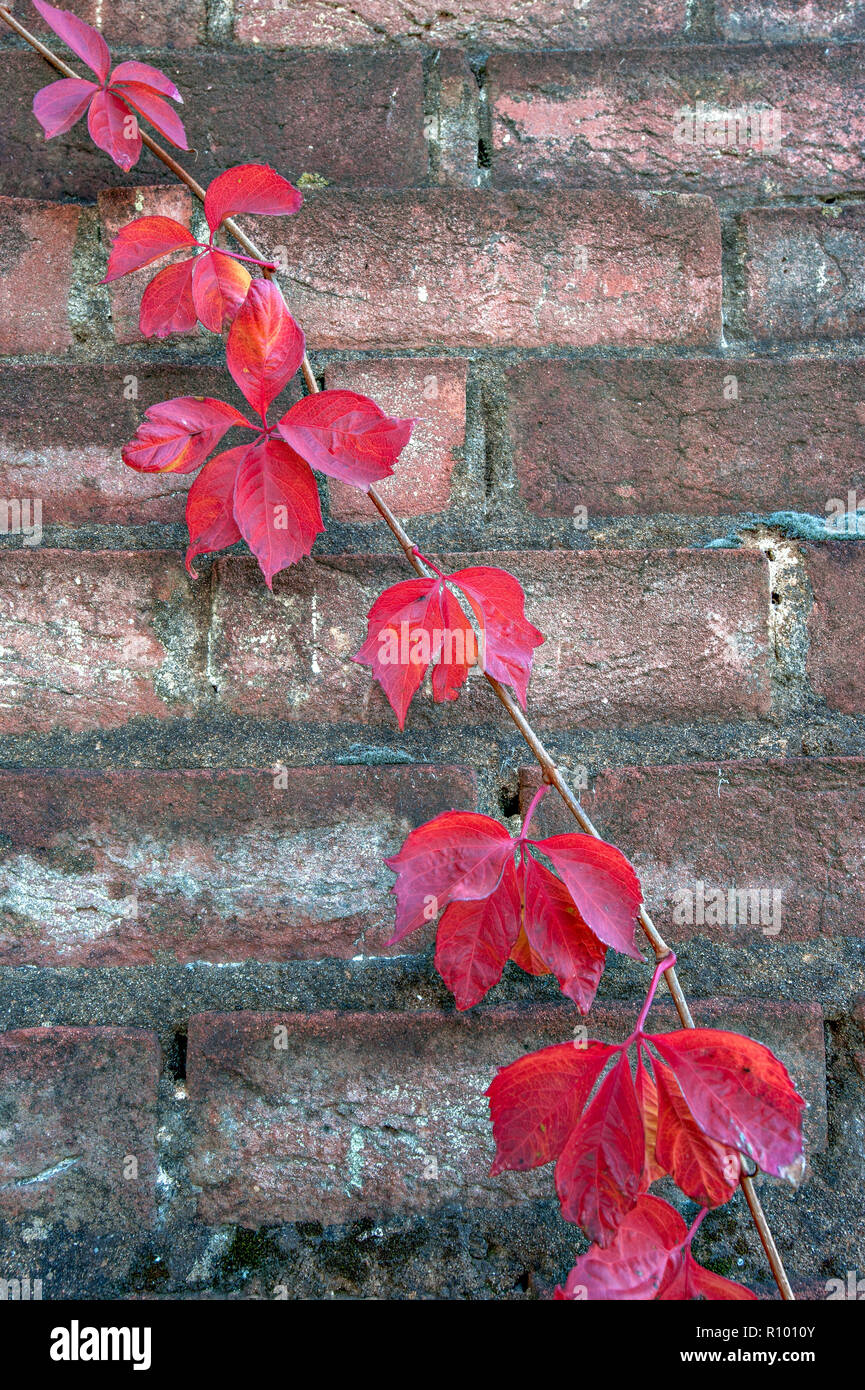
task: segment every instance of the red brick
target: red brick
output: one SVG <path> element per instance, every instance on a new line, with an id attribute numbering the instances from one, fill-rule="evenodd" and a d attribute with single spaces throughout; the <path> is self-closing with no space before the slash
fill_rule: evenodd
<path id="1" fill-rule="evenodd" d="M 589 192 L 500 194 L 468 189 L 429 190 L 418 194 L 362 195 L 327 193 L 310 198 L 302 215 L 290 220 L 281 234 L 292 270 L 288 288 L 291 306 L 318 348 L 468 346 L 709 344 L 718 340 L 720 321 L 720 235 L 717 211 L 707 199 L 683 195 L 664 197 Z"/>
<path id="2" fill-rule="evenodd" d="M 192 47 L 204 37 L 206 0 L 161 0 L 158 5 L 148 6 L 137 0 L 113 0 L 107 8 L 101 0 L 76 0 L 74 11 L 76 15 L 102 32 L 110 45 L 156 48 L 169 47 Z M 56 52 L 66 54 L 64 47 L 27 0 L 8 0 L 6 7 L 21 23 L 44 39 Z M 84 75 L 86 70 L 83 64 L 73 56 L 68 61 Z M 4 41 L 7 34 L 12 38 L 11 32 L 4 24 L 0 29 L 0 40 Z"/>
<path id="3" fill-rule="evenodd" d="M 80 214 L 79 208 L 14 197 L 0 197 L 0 354 L 52 353 L 67 348 L 73 342 L 69 324 L 68 302 L 72 283 L 73 254 Z"/>
<path id="4" fill-rule="evenodd" d="M 745 315 L 748 329 L 757 340 L 855 337 L 865 331 L 865 295 L 860 272 L 865 253 L 865 212 L 858 206 L 832 205 L 821 208 L 754 209 L 743 214 L 741 223 L 745 261 Z"/>
<path id="5" fill-rule="evenodd" d="M 6 366 L 0 376 L 0 495 L 4 498 L 41 498 L 43 503 L 43 525 L 183 523 L 185 498 L 193 476 L 176 474 L 146 475 L 127 468 L 121 460 L 121 448 L 134 434 L 148 405 L 182 394 L 213 395 L 241 403 L 223 367 L 170 366 L 131 362 L 123 366 Z"/>
<path id="6" fill-rule="evenodd" d="M 464 44 L 472 48 L 574 47 L 589 44 L 620 44 L 649 38 L 672 39 L 683 33 L 686 16 L 685 0 L 645 0 L 636 6 L 629 0 L 596 0 L 589 6 L 577 6 L 570 0 L 535 0 L 530 5 L 513 7 L 496 0 L 471 0 L 449 10 L 430 0 L 408 7 L 393 0 L 354 0 L 350 6 L 334 5 L 325 0 L 236 0 L 235 36 L 238 42 L 267 45 L 335 48 L 368 44 L 378 46 L 387 41 L 414 42 L 433 47 Z"/>
<path id="7" fill-rule="evenodd" d="M 777 889 L 781 892 L 780 931 L 765 940 L 778 942 L 836 935 L 865 935 L 865 867 L 861 848 L 865 823 L 865 760 L 858 758 L 797 758 L 762 762 L 750 760 L 612 769 L 601 772 L 582 802 L 600 834 L 623 850 L 639 872 L 649 910 L 663 936 L 675 943 L 695 936 L 745 947 L 761 937 L 760 925 L 700 925 L 674 921 L 675 893 L 702 881 L 706 889 Z M 551 792 L 538 808 L 536 826 L 548 833 L 572 832 L 576 824 L 558 797 Z M 522 808 L 539 783 L 535 768 L 524 770 L 521 779 Z"/>
<path id="8" fill-rule="evenodd" d="M 778 42 L 812 38 L 856 38 L 865 34 L 865 7 L 860 0 L 847 0 L 843 5 L 834 0 L 715 0 L 715 13 L 718 26 L 724 37 L 733 40 L 763 40 Z"/>
<path id="9" fill-rule="evenodd" d="M 477 80 L 466 55 L 456 50 L 439 50 L 431 65 L 427 93 L 427 113 L 424 119 L 424 133 L 430 148 L 432 182 L 443 184 L 463 184 L 474 188 L 481 183 L 481 173 L 478 167 L 480 92 Z"/>
<path id="10" fill-rule="evenodd" d="M 188 1081 L 196 1131 L 190 1174 L 200 1188 L 199 1215 L 208 1223 L 234 1222 L 250 1227 L 302 1220 L 330 1223 L 436 1209 L 454 1202 L 470 1207 L 509 1206 L 537 1198 L 554 1199 L 553 1168 L 488 1176 L 494 1148 L 484 1092 L 498 1069 L 526 1051 L 569 1039 L 576 1019 L 572 1009 L 555 1006 L 536 1010 L 494 1009 L 466 1014 L 205 1014 L 192 1017 L 189 1030 Z M 813 1101 L 807 1123 L 815 1150 L 825 1145 L 825 1067 L 819 1009 L 793 1005 L 738 1005 L 723 999 L 698 1010 L 699 1019 L 750 1031 L 777 1048 Z M 634 1006 L 620 1004 L 594 1011 L 587 1021 L 590 1031 L 622 1041 L 633 1024 Z M 664 1029 L 669 1017 L 658 1010 L 658 1020 Z"/>
<path id="11" fill-rule="evenodd" d="M 180 154 L 180 161 L 205 185 L 226 167 L 251 161 L 268 163 L 295 182 L 309 180 L 365 189 L 372 187 L 409 188 L 427 181 L 429 161 L 423 129 L 423 75 L 420 54 L 291 54 L 187 52 L 157 55 L 159 65 L 177 85 L 187 102 L 180 109 L 192 154 Z M 174 178 L 146 152 L 126 177 L 90 140 L 85 119 L 67 133 L 43 142 L 32 111 L 33 92 L 51 76 L 30 53 L 4 52 L 4 120 L 0 135 L 0 193 L 90 200 L 102 189 L 145 182 L 176 184 Z"/>
<path id="12" fill-rule="evenodd" d="M 583 505 L 591 517 L 646 515 L 661 513 L 701 515 L 793 509 L 823 514 L 828 497 L 847 495 L 848 488 L 865 488 L 865 361 L 828 362 L 745 358 L 655 362 L 614 360 L 552 361 L 533 359 L 507 370 L 510 433 L 520 491 L 530 511 L 543 516 L 570 516 Z"/>
<path id="13" fill-rule="evenodd" d="M 861 54 L 856 47 L 725 48 L 691 45 L 687 49 L 493 56 L 488 65 L 488 91 L 492 120 L 494 183 L 502 187 L 531 183 L 588 187 L 639 187 L 728 192 L 771 187 L 773 194 L 859 189 L 864 175 L 865 87 Z"/>
<path id="14" fill-rule="evenodd" d="M 451 571 L 467 564 L 492 564 L 513 572 L 527 590 L 526 614 L 548 637 L 537 653 L 529 696 L 531 716 L 548 727 L 600 727 L 692 718 L 718 718 L 766 713 L 770 704 L 767 665 L 768 567 L 757 551 L 656 552 L 608 551 L 446 556 L 440 563 Z M 249 560 L 230 557 L 219 562 L 211 648 L 211 679 L 224 706 L 232 712 L 295 721 L 394 725 L 392 711 L 367 669 L 351 661 L 366 636 L 366 615 L 374 599 L 390 584 L 407 577 L 406 567 L 390 556 L 331 557 L 305 562 L 279 577 L 270 596 Z M 459 698 L 458 718 L 482 724 L 494 716 L 493 695 L 476 674 Z M 418 693 L 409 715 L 410 727 L 451 724 L 455 716 L 451 706 L 433 706 L 425 692 Z"/>
<path id="15" fill-rule="evenodd" d="M 465 426 L 467 362 L 444 359 L 390 359 L 378 362 L 351 362 L 331 364 L 326 370 L 326 387 L 356 390 L 373 398 L 383 409 L 396 416 L 418 419 L 412 438 L 401 455 L 393 476 L 377 485 L 377 489 L 399 516 L 414 516 L 447 510 L 451 499 L 451 477 L 455 462 L 455 452 L 465 445 Z M 332 515 L 340 521 L 371 521 L 379 518 L 366 497 L 355 488 L 332 480 L 329 485 Z"/>
<path id="16" fill-rule="evenodd" d="M 804 547 L 808 576 L 813 594 L 813 603 L 808 622 L 810 642 L 807 663 L 808 673 L 816 693 L 833 708 L 847 714 L 865 713 L 865 676 L 856 620 L 860 608 L 865 577 L 865 551 L 855 540 Z"/>
<path id="17" fill-rule="evenodd" d="M 179 556 L 156 552 L 15 551 L 6 553 L 0 573 L 0 618 L 4 632 L 3 675 L 0 691 L 0 730 L 6 733 L 41 732 L 64 727 L 76 731 L 121 725 L 138 715 L 162 719 L 191 714 L 201 697 L 201 601 L 195 594 Z"/>
<path id="18" fill-rule="evenodd" d="M 111 1027 L 37 1027 L 0 1034 L 0 1088 L 4 1097 L 0 1134 L 0 1212 L 8 1221 L 36 1217 L 89 1231 L 132 1232 L 154 1220 L 156 1095 L 159 1071 L 159 1047 L 153 1032 Z"/>
<path id="19" fill-rule="evenodd" d="M 107 259 L 115 237 L 121 229 L 137 218 L 148 216 L 162 216 L 172 218 L 189 229 L 193 204 L 192 196 L 183 185 L 113 188 L 98 193 L 97 204 L 103 227 L 103 241 Z M 145 340 L 138 327 L 141 296 L 153 277 L 162 268 L 175 261 L 187 258 L 189 253 L 185 251 L 163 259 L 110 284 L 108 290 L 111 302 L 111 316 L 115 340 L 121 344 L 141 342 Z"/>
<path id="20" fill-rule="evenodd" d="M 0 859 L 0 963 L 5 965 L 124 966 L 192 960 L 231 961 L 363 956 L 381 954 L 394 926 L 393 876 L 382 861 L 397 851 L 411 828 L 448 809 L 473 809 L 477 800 L 473 777 L 458 769 L 420 766 L 371 768 L 351 766 L 250 771 L 0 772 L 4 835 Z M 386 954 L 424 949 L 429 943 L 422 933 Z"/>

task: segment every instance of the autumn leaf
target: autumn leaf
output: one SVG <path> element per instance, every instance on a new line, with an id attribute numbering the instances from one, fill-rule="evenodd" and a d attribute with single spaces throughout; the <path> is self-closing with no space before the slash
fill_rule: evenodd
<path id="1" fill-rule="evenodd" d="M 69 11 L 52 6 L 44 0 L 32 1 L 47 24 L 94 73 L 96 81 L 64 78 L 40 90 L 34 98 L 33 110 L 48 139 L 66 132 L 87 112 L 89 132 L 96 145 L 105 152 L 124 170 L 132 169 L 140 156 L 142 144 L 137 118 L 140 114 L 166 139 L 178 148 L 188 149 L 184 126 L 164 97 L 183 103 L 175 85 L 159 70 L 147 64 L 133 61 L 121 62 L 111 73 L 109 49 L 101 33 Z"/>
<path id="2" fill-rule="evenodd" d="M 524 593 L 517 580 L 506 572 L 488 567 L 476 567 L 447 574 L 437 570 L 436 577 L 405 581 L 393 586 L 378 598 L 369 612 L 367 639 L 353 660 L 370 667 L 394 710 L 402 730 L 412 698 L 432 666 L 433 699 L 440 702 L 456 698 L 472 666 L 479 664 L 483 672 L 511 686 L 524 707 L 534 648 L 544 641 L 543 635 L 524 618 Z M 461 595 L 477 620 L 479 639 L 455 594 Z"/>
<path id="3" fill-rule="evenodd" d="M 692 1255 L 691 1243 L 704 1212 L 689 1230 L 681 1216 L 667 1202 L 648 1194 L 642 1196 L 620 1224 L 614 1240 L 604 1249 L 595 1244 L 576 1262 L 564 1286 L 556 1289 L 555 1298 L 560 1300 L 593 1301 L 756 1300 L 752 1291 L 701 1266 Z"/>

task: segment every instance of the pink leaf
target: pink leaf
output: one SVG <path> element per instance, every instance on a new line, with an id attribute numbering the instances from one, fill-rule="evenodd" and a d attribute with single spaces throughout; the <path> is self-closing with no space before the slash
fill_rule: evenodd
<path id="1" fill-rule="evenodd" d="M 173 333 L 186 333 L 194 329 L 198 321 L 192 294 L 192 261 L 188 259 L 166 267 L 157 273 L 147 286 L 141 300 L 139 319 L 140 330 L 145 337 L 165 337 Z"/>
<path id="2" fill-rule="evenodd" d="M 398 877 L 393 889 L 397 899 L 396 928 L 390 944 L 397 942 L 414 930 L 433 920 L 449 902 L 486 898 L 497 886 L 509 858 L 513 859 L 514 844 L 506 829 L 490 817 L 474 813 L 451 811 L 438 816 L 411 832 L 398 853 L 385 861 Z"/>
<path id="3" fill-rule="evenodd" d="M 88 129 L 95 144 L 109 155 L 118 166 L 127 171 L 137 163 L 141 152 L 142 144 L 137 119 L 125 104 L 112 92 L 103 90 L 96 93 L 91 103 L 88 114 Z"/>
<path id="4" fill-rule="evenodd" d="M 614 1240 L 605 1248 L 594 1245 L 576 1262 L 563 1289 L 557 1290 L 557 1298 L 592 1301 L 648 1301 L 654 1299 L 666 1282 L 682 1264 L 680 1246 L 687 1236 L 687 1227 L 679 1214 L 665 1202 L 651 1195 L 643 1195 L 619 1224 Z"/>
<path id="5" fill-rule="evenodd" d="M 78 57 L 82 59 L 95 73 L 102 84 L 106 83 L 110 67 L 110 53 L 106 42 L 101 33 L 69 11 L 60 9 L 49 4 L 44 0 L 33 0 L 35 7 L 48 25 Z"/>
<path id="6" fill-rule="evenodd" d="M 600 940 L 622 953 L 642 960 L 634 941 L 636 920 L 642 898 L 639 882 L 633 869 L 623 854 L 613 846 L 587 834 L 573 833 L 530 842 L 546 856 L 565 883 L 585 923 Z"/>
<path id="7" fill-rule="evenodd" d="M 193 578 L 197 578 L 191 562 L 199 554 L 223 549 L 241 540 L 241 534 L 234 517 L 234 495 L 236 476 L 249 447 L 245 445 L 222 452 L 207 463 L 193 483 L 187 498 L 186 519 L 190 541 L 186 556 L 186 567 Z"/>
<path id="8" fill-rule="evenodd" d="M 146 86 L 153 89 L 157 93 L 183 104 L 183 99 L 175 84 L 160 70 L 148 64 L 137 61 L 124 61 L 117 65 L 111 74 L 110 85 L 129 82 Z"/>
<path id="9" fill-rule="evenodd" d="M 244 416 L 233 407 L 214 398 L 180 397 L 149 407 L 135 437 L 122 451 L 123 461 L 135 470 L 145 472 L 192 472 L 198 467 L 233 425 L 250 426 Z"/>
<path id="10" fill-rule="evenodd" d="M 304 353 L 304 335 L 288 311 L 278 287 L 271 281 L 260 279 L 252 282 L 245 300 L 235 318 L 228 336 L 226 355 L 229 371 L 250 405 L 264 417 L 269 406 L 300 366 Z"/>
<path id="11" fill-rule="evenodd" d="M 229 256 L 217 253 L 207 252 L 197 258 L 193 266 L 192 289 L 193 299 L 198 317 L 202 324 L 212 332 L 217 333 L 232 323 L 248 292 L 251 282 L 251 276 L 243 264 Z"/>
<path id="12" fill-rule="evenodd" d="M 281 440 L 266 439 L 250 447 L 237 473 L 234 502 L 235 518 L 243 537 L 258 560 L 268 586 L 272 588 L 272 576 L 310 552 L 316 536 L 323 530 L 318 494 L 314 478 L 306 463 Z"/>
<path id="13" fill-rule="evenodd" d="M 456 572 L 450 576 L 451 581 L 465 593 L 480 625 L 483 639 L 483 668 L 486 673 L 503 683 L 512 686 L 521 704 L 525 709 L 528 680 L 531 673 L 533 649 L 545 640 L 542 633 L 526 620 L 524 613 L 524 592 L 518 581 L 506 571 L 489 567 L 473 567 Z"/>
<path id="14" fill-rule="evenodd" d="M 128 82 L 115 84 L 113 78 L 109 91 L 122 99 L 137 111 L 166 139 L 176 147 L 185 150 L 189 148 L 187 142 L 183 123 L 172 107 L 148 86 L 140 83 Z"/>
<path id="15" fill-rule="evenodd" d="M 188 229 L 172 218 L 165 216 L 150 216 L 137 219 L 121 228 L 114 239 L 103 283 L 107 283 L 144 266 L 180 248 L 197 245 L 196 239 Z"/>
<path id="16" fill-rule="evenodd" d="M 280 435 L 315 469 L 366 490 L 374 482 L 393 473 L 393 466 L 410 437 L 415 421 L 389 417 L 370 399 L 353 391 L 329 390 L 307 396 L 292 406 L 279 422 Z"/>
<path id="17" fill-rule="evenodd" d="M 213 233 L 226 218 L 242 213 L 273 215 L 289 215 L 297 212 L 303 202 L 300 192 L 267 165 L 247 164 L 234 167 L 217 176 L 207 188 L 204 207 L 206 219 Z"/>
<path id="18" fill-rule="evenodd" d="M 48 139 L 68 131 L 84 114 L 94 95 L 100 90 L 96 84 L 79 79 L 61 79 L 38 91 L 34 97 L 33 111 Z"/>

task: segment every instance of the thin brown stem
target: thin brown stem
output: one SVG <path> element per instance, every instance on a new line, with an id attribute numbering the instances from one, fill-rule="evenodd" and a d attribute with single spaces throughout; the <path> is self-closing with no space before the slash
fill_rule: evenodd
<path id="1" fill-rule="evenodd" d="M 486 673 L 485 678 L 527 744 L 542 769 L 544 780 L 556 788 L 568 809 L 585 832 L 596 838 L 602 838 L 559 771 L 541 740 L 508 690 Z M 741 1183 L 748 1206 L 782 1299 L 791 1301 L 795 1298 L 750 1175 L 742 1174 Z M 413 542 L 403 526 L 376 489 L 370 486 L 368 497 L 393 534 L 415 571 L 423 577 L 426 573 Z M 203 204 L 206 191 L 163 146 L 141 129 L 142 142 Z M 67 77 L 75 78 L 79 75 L 14 18 L 4 6 L 0 4 L 0 17 L 53 67 Z M 664 970 L 664 977 L 683 1027 L 694 1029 L 695 1025 L 674 967 Z M 671 950 L 642 906 L 637 917 L 659 963 Z M 264 254 L 231 218 L 222 224 L 239 245 L 258 262 L 265 260 Z M 306 353 L 301 364 L 301 371 L 308 390 L 313 394 L 320 390 Z M 264 275 L 270 279 L 274 272 L 264 269 Z"/>

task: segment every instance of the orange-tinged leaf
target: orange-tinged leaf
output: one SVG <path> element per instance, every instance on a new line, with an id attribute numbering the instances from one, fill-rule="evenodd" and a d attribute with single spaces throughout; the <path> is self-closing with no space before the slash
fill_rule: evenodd
<path id="1" fill-rule="evenodd" d="M 260 279 L 252 281 L 247 295 L 235 317 L 228 335 L 226 357 L 229 371 L 250 405 L 264 418 L 268 408 L 300 366 L 304 353 L 304 335 L 289 313 L 279 290 L 273 281 Z"/>

